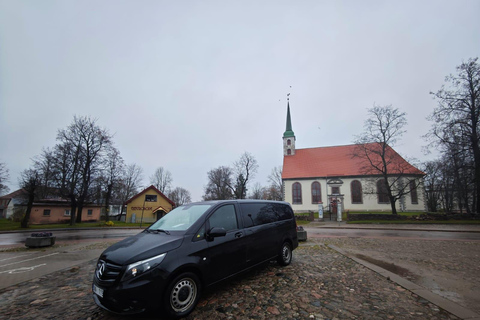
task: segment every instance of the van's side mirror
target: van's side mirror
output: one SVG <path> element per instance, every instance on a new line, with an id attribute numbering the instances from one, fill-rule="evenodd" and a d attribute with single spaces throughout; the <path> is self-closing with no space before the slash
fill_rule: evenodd
<path id="1" fill-rule="evenodd" d="M 213 238 L 217 237 L 221 237 L 226 235 L 226 231 L 224 228 L 214 227 L 207 233 L 207 239 L 213 240 Z"/>

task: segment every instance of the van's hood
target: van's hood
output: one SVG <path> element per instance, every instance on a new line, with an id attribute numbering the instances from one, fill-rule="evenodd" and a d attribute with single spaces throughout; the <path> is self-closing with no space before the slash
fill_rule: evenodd
<path id="1" fill-rule="evenodd" d="M 162 233 L 154 234 L 156 233 L 147 233 L 143 232 L 133 236 L 129 237 L 109 247 L 102 253 L 101 258 L 102 259 L 118 265 L 126 265 L 135 262 L 153 257 L 177 248 L 181 245 L 184 235 L 169 235 Z"/>

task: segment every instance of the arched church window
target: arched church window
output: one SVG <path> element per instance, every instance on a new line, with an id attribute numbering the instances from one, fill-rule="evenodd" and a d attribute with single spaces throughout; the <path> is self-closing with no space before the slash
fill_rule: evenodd
<path id="1" fill-rule="evenodd" d="M 417 186 L 414 180 L 411 180 L 409 183 L 410 192 L 411 196 L 411 203 L 414 204 L 418 204 L 418 199 Z"/>
<path id="2" fill-rule="evenodd" d="M 287 155 L 291 155 L 291 149 L 288 149 L 287 151 Z"/>
<path id="3" fill-rule="evenodd" d="M 389 200 L 387 190 L 386 183 L 384 179 L 381 179 L 377 181 L 377 189 L 378 203 L 385 203 L 383 204 L 389 203 Z"/>
<path id="4" fill-rule="evenodd" d="M 292 187 L 292 203 L 295 204 L 302 204 L 302 195 L 301 184 L 297 182 L 295 182 Z"/>
<path id="5" fill-rule="evenodd" d="M 311 186 L 312 198 L 312 204 L 317 204 L 321 202 L 321 187 L 319 182 L 315 181 L 316 182 L 313 182 Z"/>
<path id="6" fill-rule="evenodd" d="M 362 187 L 361 182 L 357 180 L 353 180 L 351 183 L 351 190 L 352 204 L 359 204 L 363 203 Z"/>
<path id="7" fill-rule="evenodd" d="M 287 141 L 287 145 L 290 146 L 291 145 L 291 141 L 289 138 Z"/>

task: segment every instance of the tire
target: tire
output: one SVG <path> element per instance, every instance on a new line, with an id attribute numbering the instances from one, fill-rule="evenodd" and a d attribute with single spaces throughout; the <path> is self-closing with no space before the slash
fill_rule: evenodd
<path id="1" fill-rule="evenodd" d="M 283 243 L 278 256 L 277 261 L 280 265 L 285 266 L 289 265 L 291 263 L 293 255 L 292 254 L 291 244 L 288 242 L 286 241 Z"/>
<path id="2" fill-rule="evenodd" d="M 175 319 L 181 318 L 186 316 L 192 312 L 198 302 L 201 290 L 201 284 L 199 278 L 193 273 L 187 272 L 181 274 L 172 280 L 165 292 L 164 299 L 164 310 L 170 318 Z"/>

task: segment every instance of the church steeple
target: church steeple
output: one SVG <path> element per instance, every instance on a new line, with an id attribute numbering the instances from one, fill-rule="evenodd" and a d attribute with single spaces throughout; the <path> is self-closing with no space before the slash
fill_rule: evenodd
<path id="1" fill-rule="evenodd" d="M 292 129 L 290 111 L 289 102 L 289 98 L 287 98 L 287 114 L 286 125 L 286 129 L 283 135 L 283 142 L 284 156 L 289 155 L 294 155 L 295 153 L 295 138 L 296 140 L 294 133 Z"/>

